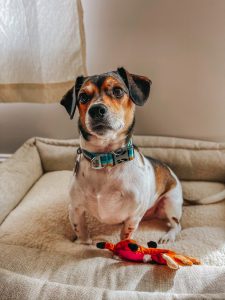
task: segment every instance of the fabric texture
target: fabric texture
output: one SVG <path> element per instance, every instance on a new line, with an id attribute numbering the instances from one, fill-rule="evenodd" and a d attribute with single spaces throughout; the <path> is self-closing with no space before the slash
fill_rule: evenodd
<path id="1" fill-rule="evenodd" d="M 34 138 L 25 143 L 11 159 L 2 164 L 3 168 L 0 172 L 0 177 L 3 171 L 5 182 L 11 181 L 15 183 L 25 175 L 23 168 L 27 169 L 26 177 L 29 182 L 17 199 L 16 205 L 8 205 L 11 195 L 15 196 L 20 190 L 20 185 L 15 185 L 14 190 L 10 185 L 2 191 L 5 196 L 1 201 L 1 207 L 10 209 L 0 227 L 0 287 L 1 299 L 184 299 L 225 299 L 225 201 L 206 205 L 194 205 L 193 199 L 183 209 L 182 230 L 176 242 L 162 246 L 181 253 L 199 258 L 203 264 L 199 266 L 183 267 L 176 271 L 171 270 L 167 267 L 148 264 L 140 264 L 115 260 L 109 251 L 98 249 L 94 246 L 80 245 L 73 242 L 73 233 L 68 218 L 68 212 L 67 208 L 69 200 L 68 189 L 70 183 L 74 161 L 75 150 L 79 144 L 78 140 L 61 141 L 38 138 Z M 212 143 L 183 140 L 170 138 L 144 137 L 135 137 L 136 144 L 141 146 L 141 150 L 148 153 L 157 152 L 158 158 L 162 157 L 167 158 L 180 174 L 184 174 L 183 188 L 190 197 L 197 198 L 222 190 L 224 185 L 224 174 L 220 171 L 214 176 L 217 180 L 210 181 L 211 175 L 206 173 L 211 171 L 212 164 L 210 160 L 214 162 L 214 171 L 221 162 L 224 169 L 224 145 Z M 101 224 L 91 216 L 86 216 L 91 237 L 94 242 L 103 241 L 118 242 L 121 225 L 109 225 Z M 141 244 L 146 245 L 149 240 L 157 240 L 167 229 L 167 225 L 160 220 L 149 220 L 141 223 L 134 237 Z M 196 151 L 202 151 L 200 164 L 205 150 L 209 159 L 201 169 L 204 179 L 199 181 L 193 178 L 199 178 L 197 165 Z M 188 176 L 179 164 L 181 160 L 179 156 L 181 150 L 187 152 L 183 161 Z M 27 159 L 35 153 L 34 159 L 28 163 Z M 196 174 L 190 172 L 191 167 L 196 170 Z M 10 172 L 4 173 L 6 166 Z M 167 153 L 172 153 L 173 160 Z"/>
<path id="2" fill-rule="evenodd" d="M 36 147 L 34 144 L 35 140 L 31 139 L 17 150 L 17 151 L 13 156 L 3 163 L 0 164 L 0 225 L 4 219 L 11 211 L 22 199 L 27 192 L 36 181 L 40 178 L 43 173 L 40 157 Z"/>
<path id="3" fill-rule="evenodd" d="M 70 89 L 74 83 L 75 77 L 82 74 L 86 74 L 85 55 L 85 44 L 83 24 L 83 12 L 80 0 L 35 0 L 31 1 L 27 0 L 18 0 L 14 1 L 0 1 L 1 17 L 1 29 L 0 34 L 1 48 L 0 65 L 1 69 L 0 82 L 0 102 L 25 102 L 48 103 L 58 102 L 69 88 Z"/>

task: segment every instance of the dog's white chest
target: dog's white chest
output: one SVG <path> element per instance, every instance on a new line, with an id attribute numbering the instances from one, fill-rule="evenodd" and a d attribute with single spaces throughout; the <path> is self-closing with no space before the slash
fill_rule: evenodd
<path id="1" fill-rule="evenodd" d="M 71 195 L 74 201 L 79 201 L 80 205 L 84 207 L 90 214 L 97 218 L 100 222 L 108 224 L 118 224 L 123 222 L 130 217 L 143 214 L 149 208 L 150 204 L 151 194 L 155 192 L 154 185 L 154 178 L 152 169 L 147 161 L 144 166 L 137 161 L 133 161 L 116 166 L 115 168 L 103 170 L 94 170 L 90 167 L 90 163 L 84 158 L 81 162 L 82 164 L 79 172 L 72 185 L 72 193 Z"/>
<path id="2" fill-rule="evenodd" d="M 134 163 L 130 162 L 116 167 L 110 170 L 101 172 L 90 169 L 90 165 L 84 160 L 83 164 L 75 185 L 74 195 L 79 193 L 80 200 L 90 214 L 96 217 L 100 222 L 108 224 L 117 224 L 122 222 L 132 215 L 134 215 L 139 208 L 141 204 L 146 203 L 146 198 L 150 198 L 150 178 L 146 178 L 146 169 L 136 169 Z M 148 174 L 150 175 L 149 169 Z M 143 205 L 143 209 L 145 209 Z"/>
<path id="3" fill-rule="evenodd" d="M 128 217 L 132 210 L 134 210 L 136 205 L 135 197 L 134 193 L 130 191 L 126 191 L 122 184 L 118 184 L 118 181 L 107 182 L 104 177 L 101 187 L 100 185 L 94 186 L 93 183 L 89 185 L 84 193 L 86 207 L 92 215 L 94 215 L 100 222 L 108 224 L 117 224 L 123 222 Z"/>

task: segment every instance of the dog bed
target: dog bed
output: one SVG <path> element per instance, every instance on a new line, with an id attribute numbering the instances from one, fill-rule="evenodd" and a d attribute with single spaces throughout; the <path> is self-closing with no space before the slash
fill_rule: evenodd
<path id="1" fill-rule="evenodd" d="M 69 223 L 67 207 L 68 203 L 68 187 L 71 179 L 75 153 L 79 140 L 55 140 L 40 138 L 32 138 L 22 145 L 12 157 L 0 165 L 0 299 L 91 299 L 225 299 L 225 201 L 210 203 L 208 196 L 219 193 L 225 189 L 225 144 L 173 138 L 135 136 L 134 141 L 145 155 L 157 158 L 168 164 L 182 181 L 185 201 L 182 220 L 182 231 L 175 243 L 162 246 L 198 258 L 204 263 L 200 266 L 184 267 L 175 272 L 164 266 L 117 261 L 113 259 L 110 252 L 98 249 L 94 246 L 78 245 L 72 241 L 72 231 Z M 92 216 L 86 216 L 92 239 L 97 242 L 107 240 L 114 242 L 119 240 L 120 225 L 111 226 L 98 223 Z M 134 237 L 140 243 L 145 244 L 150 240 L 157 240 L 167 228 L 163 222 L 155 220 L 142 222 Z"/>

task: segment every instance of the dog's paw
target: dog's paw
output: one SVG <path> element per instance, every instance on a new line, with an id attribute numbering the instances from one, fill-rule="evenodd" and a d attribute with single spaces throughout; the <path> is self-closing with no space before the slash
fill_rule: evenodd
<path id="1" fill-rule="evenodd" d="M 176 237 L 176 235 L 172 232 L 169 231 L 169 232 L 164 235 L 159 239 L 158 243 L 161 244 L 165 244 L 170 242 L 174 242 Z"/>

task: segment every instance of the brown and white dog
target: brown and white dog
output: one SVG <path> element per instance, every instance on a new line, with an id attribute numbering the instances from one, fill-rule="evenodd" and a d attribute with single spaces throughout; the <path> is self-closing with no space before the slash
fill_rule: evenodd
<path id="1" fill-rule="evenodd" d="M 89 159 L 85 157 L 84 152 L 93 153 L 114 153 L 119 149 L 125 149 L 128 142 L 131 138 L 134 125 L 134 114 L 136 105 L 142 106 L 149 97 L 151 82 L 147 77 L 130 74 L 123 68 L 119 68 L 115 71 L 88 77 L 78 77 L 74 87 L 68 91 L 61 101 L 72 119 L 77 106 L 79 111 L 80 151 L 79 171 L 73 177 L 70 189 L 71 202 L 69 206 L 69 218 L 79 243 L 92 243 L 85 223 L 85 212 L 87 211 L 101 222 L 108 224 L 123 224 L 121 232 L 121 239 L 130 239 L 143 218 L 157 217 L 168 221 L 171 229 L 158 241 L 164 243 L 175 240 L 176 235 L 181 231 L 180 221 L 183 201 L 181 185 L 175 174 L 164 164 L 154 159 L 147 159 L 136 149 L 134 150 L 135 156 L 132 160 L 111 166 L 107 166 L 103 168 L 94 168 Z"/>

